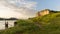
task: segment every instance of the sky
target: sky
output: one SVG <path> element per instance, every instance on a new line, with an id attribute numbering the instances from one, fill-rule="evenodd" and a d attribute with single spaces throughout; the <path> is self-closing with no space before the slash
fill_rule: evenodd
<path id="1" fill-rule="evenodd" d="M 37 4 L 37 8 L 35 9 L 40 10 L 47 9 L 54 10 L 58 10 L 59 12 L 60 8 L 60 0 L 36 0 Z"/>
<path id="2" fill-rule="evenodd" d="M 36 12 L 40 10 L 46 9 L 55 10 L 60 10 L 60 0 L 0 0 L 0 17 L 7 18 L 14 17 L 24 19 L 32 17 L 35 17 L 36 16 Z"/>

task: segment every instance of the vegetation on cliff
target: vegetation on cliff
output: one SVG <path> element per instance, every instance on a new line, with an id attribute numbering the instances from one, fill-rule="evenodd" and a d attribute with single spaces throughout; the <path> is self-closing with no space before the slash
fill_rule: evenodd
<path id="1" fill-rule="evenodd" d="M 60 13 L 58 11 L 57 13 L 53 13 L 43 16 L 33 18 L 25 20 L 18 20 L 17 22 L 18 24 L 14 27 L 1 31 L 0 34 L 60 34 Z"/>

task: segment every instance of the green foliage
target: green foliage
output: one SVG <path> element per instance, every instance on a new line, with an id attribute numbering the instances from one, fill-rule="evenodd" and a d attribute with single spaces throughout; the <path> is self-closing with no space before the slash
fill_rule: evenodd
<path id="1" fill-rule="evenodd" d="M 27 20 L 21 20 L 17 21 L 18 23 L 15 27 L 11 28 L 5 30 L 0 32 L 0 34 L 35 34 L 39 33 L 40 29 L 40 28 L 33 23 L 30 23 L 33 21 Z"/>
<path id="2" fill-rule="evenodd" d="M 44 34 L 45 33 L 45 34 L 60 34 L 60 13 L 52 13 L 53 14 L 45 15 L 45 16 L 37 17 L 32 20 L 38 23 L 41 25 L 42 23 L 41 34 Z M 44 33 L 42 33 L 42 32 L 44 32 Z M 44 29 L 42 30 L 42 29 Z M 44 31 L 43 31 L 44 30 Z"/>
<path id="3" fill-rule="evenodd" d="M 30 19 L 24 20 L 20 20 L 16 21 L 19 23 L 14 27 L 10 28 L 2 31 L 0 31 L 0 34 L 60 34 L 60 13 L 53 13 L 48 15 L 37 17 Z M 41 27 L 42 28 L 39 27 L 40 25 Z"/>

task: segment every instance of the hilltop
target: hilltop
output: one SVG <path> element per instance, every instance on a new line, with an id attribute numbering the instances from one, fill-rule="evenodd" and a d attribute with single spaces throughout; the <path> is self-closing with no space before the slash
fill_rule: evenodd
<path id="1" fill-rule="evenodd" d="M 17 25 L 14 27 L 1 31 L 0 34 L 60 34 L 60 12 L 58 11 L 51 11 L 53 12 L 43 16 L 38 16 L 34 18 L 23 20 L 19 20 L 17 21 Z"/>
<path id="2" fill-rule="evenodd" d="M 42 16 L 53 13 L 60 13 L 60 11 L 56 11 L 48 9 L 45 9 L 37 12 L 37 16 Z"/>

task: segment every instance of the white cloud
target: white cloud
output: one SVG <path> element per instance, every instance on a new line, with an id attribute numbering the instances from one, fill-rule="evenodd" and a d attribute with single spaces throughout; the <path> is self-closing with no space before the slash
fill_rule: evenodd
<path id="1" fill-rule="evenodd" d="M 33 17 L 35 15 L 35 10 L 33 10 L 36 6 L 37 3 L 36 2 L 28 1 L 28 0 L 0 0 L 0 5 L 2 5 L 0 6 L 1 8 L 3 8 L 4 10 L 2 10 L 0 9 L 0 12 L 3 11 L 3 13 L 1 13 L 0 15 L 2 14 L 2 16 L 7 16 L 7 17 L 9 16 L 10 17 L 28 18 L 28 17 Z M 4 12 L 4 15 L 3 15 Z M 1 6 L 2 6 L 2 7 Z M 4 8 L 5 7 L 5 8 Z"/>
<path id="2" fill-rule="evenodd" d="M 5 2 L 8 2 L 8 4 L 13 5 L 20 7 L 25 7 L 30 9 L 31 8 L 37 7 L 36 6 L 37 3 L 35 2 L 24 0 L 8 0 Z"/>

